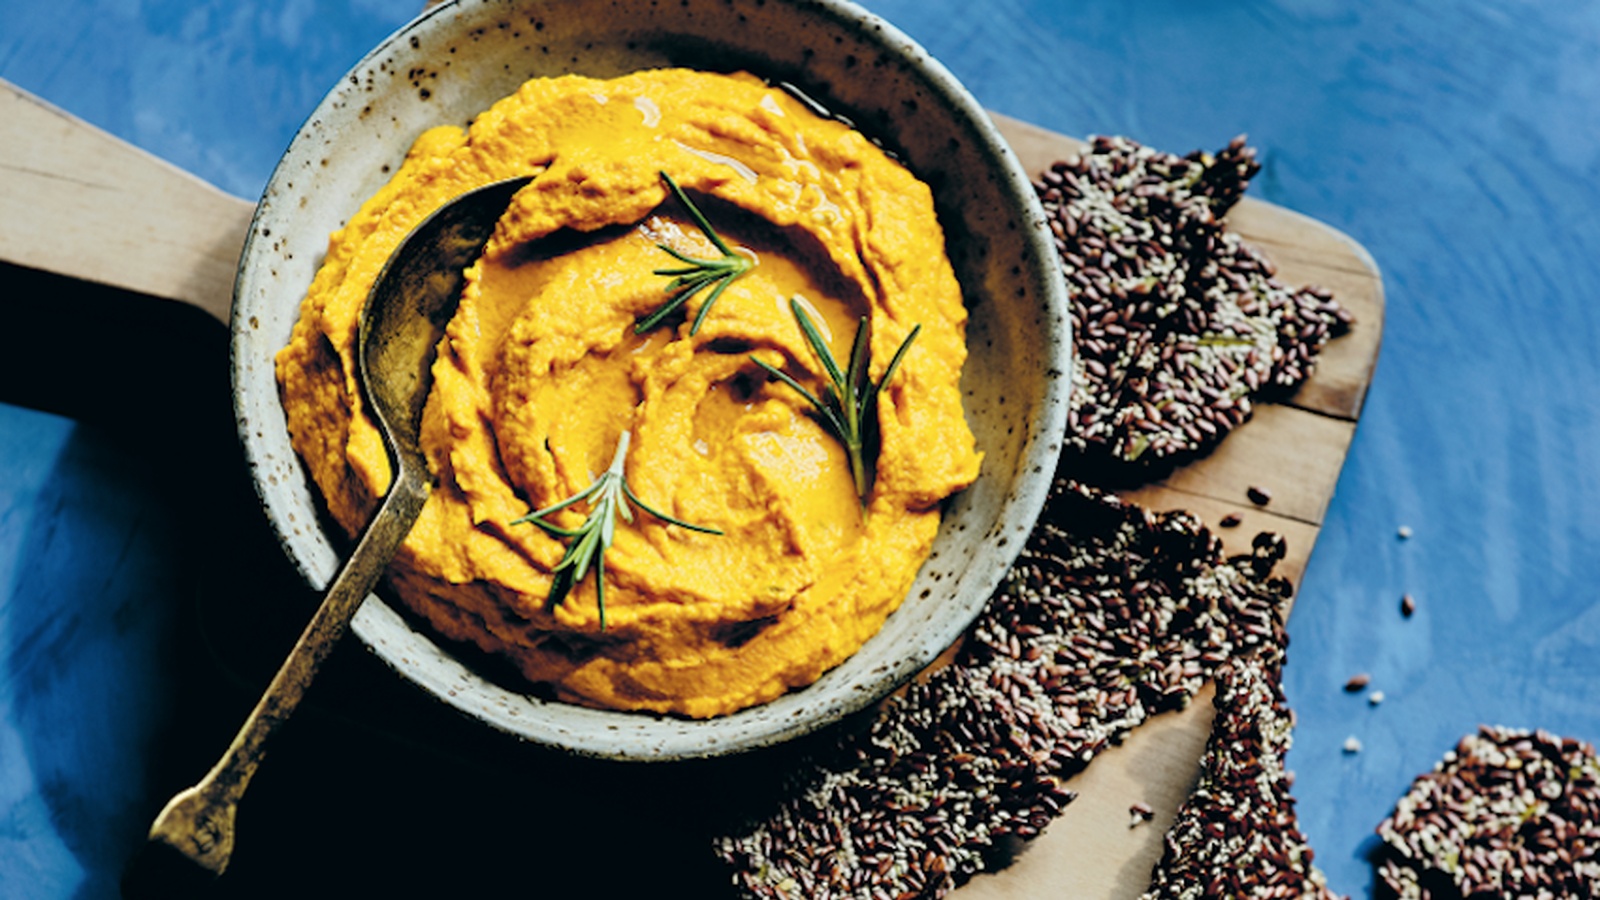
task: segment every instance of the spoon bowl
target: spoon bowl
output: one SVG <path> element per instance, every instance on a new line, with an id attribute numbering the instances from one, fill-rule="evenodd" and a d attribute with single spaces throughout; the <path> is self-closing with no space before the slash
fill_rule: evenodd
<path id="1" fill-rule="evenodd" d="M 370 292 L 360 321 L 358 370 L 363 393 L 398 470 L 411 478 L 427 470 L 419 448 L 420 421 L 431 381 L 430 371 L 438 344 L 458 302 L 465 269 L 477 258 L 514 193 L 531 181 L 531 175 L 492 183 L 465 193 L 434 212 L 411 232 L 389 259 Z"/>

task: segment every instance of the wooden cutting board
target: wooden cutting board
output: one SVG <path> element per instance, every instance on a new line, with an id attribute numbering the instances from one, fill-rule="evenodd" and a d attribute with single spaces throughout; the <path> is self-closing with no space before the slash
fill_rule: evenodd
<path id="1" fill-rule="evenodd" d="M 234 269 L 254 204 L 230 195 L 0 80 L 0 261 L 194 305 L 226 323 Z M 1289 405 L 1263 405 L 1211 455 L 1125 497 L 1157 510 L 1188 509 L 1214 526 L 1229 512 L 1243 515 L 1241 527 L 1216 530 L 1231 552 L 1245 552 L 1257 531 L 1276 531 L 1289 541 L 1279 572 L 1299 583 L 1335 486 L 1375 364 L 1383 322 L 1383 284 L 1371 257 L 1349 237 L 1305 216 L 1247 197 L 1228 216 L 1229 226 L 1272 259 L 1288 285 L 1317 284 L 1329 288 L 1357 319 L 1350 333 L 1326 346 L 1315 373 Z M 978 877 L 955 893 L 958 898 L 1137 898 L 1161 852 L 1161 837 L 1193 783 L 1210 722 L 1209 695 L 1204 695 L 1186 711 L 1159 717 L 1136 730 L 1122 746 L 1107 751 L 1070 784 L 1080 797 L 1005 870 Z M 998 115 L 994 118 L 1029 172 L 1037 174 L 1084 146 L 1074 139 Z M 1129 805 L 1144 802 L 1156 810 L 1153 821 L 1130 828 Z M 1245 497 L 1252 484 L 1272 491 L 1270 506 L 1257 509 Z"/>
<path id="2" fill-rule="evenodd" d="M 1289 552 L 1277 570 L 1298 586 L 1333 493 L 1377 361 L 1385 301 L 1381 278 L 1371 256 L 1351 238 L 1313 219 L 1246 196 L 1225 219 L 1229 227 L 1277 264 L 1279 280 L 1291 285 L 1316 284 L 1328 288 L 1357 319 L 1350 332 L 1325 346 L 1314 374 L 1288 404 L 1257 404 L 1253 418 L 1227 437 L 1215 452 L 1156 483 L 1121 495 L 1156 511 L 1186 509 L 1199 515 L 1221 538 L 1229 553 L 1247 553 L 1257 532 L 1274 531 L 1286 537 Z M 1193 785 L 1212 717 L 1209 688 L 1185 711 L 1159 716 L 1134 731 L 1122 745 L 1104 752 L 1068 784 L 1079 796 L 1006 870 L 979 876 L 955 892 L 957 898 L 1136 898 L 1146 889 L 1151 871 L 1161 854 L 1163 836 Z M 1083 142 L 997 114 L 996 122 L 1029 173 L 1035 176 L 1084 147 Z M 1129 806 L 1136 802 L 1148 803 L 1156 813 L 1150 822 L 1130 827 Z M 1257 508 L 1245 496 L 1250 486 L 1269 488 L 1272 498 L 1267 508 Z M 1217 525 L 1228 512 L 1242 516 L 1241 526 L 1225 530 Z"/>

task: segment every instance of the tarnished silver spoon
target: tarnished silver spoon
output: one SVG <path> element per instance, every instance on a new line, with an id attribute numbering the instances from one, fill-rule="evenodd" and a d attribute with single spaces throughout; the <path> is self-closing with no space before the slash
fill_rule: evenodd
<path id="1" fill-rule="evenodd" d="M 223 756 L 197 784 L 175 795 L 153 821 L 148 840 L 166 845 L 216 876 L 227 868 L 234 846 L 236 807 L 263 756 L 267 739 L 298 705 L 321 663 L 346 631 L 359 606 L 376 583 L 417 518 L 431 489 L 430 475 L 419 445 L 420 420 L 431 381 L 431 366 L 446 323 L 454 313 L 463 281 L 463 270 L 478 256 L 513 194 L 532 179 L 525 177 L 490 184 L 460 196 L 431 215 L 401 242 L 374 284 L 359 320 L 358 363 L 361 393 L 385 442 L 394 474 L 388 493 L 330 584 L 318 609 Z"/>

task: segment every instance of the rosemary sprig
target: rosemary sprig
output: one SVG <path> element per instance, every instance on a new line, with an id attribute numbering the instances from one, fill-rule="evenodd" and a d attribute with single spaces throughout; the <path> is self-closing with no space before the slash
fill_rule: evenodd
<path id="1" fill-rule="evenodd" d="M 665 289 L 669 296 L 667 301 L 635 324 L 635 334 L 641 334 L 652 329 L 696 294 L 709 287 L 710 293 L 699 309 L 690 328 L 690 335 L 696 334 L 710 309 L 728 286 L 756 264 L 753 259 L 732 250 L 710 224 L 703 214 L 665 171 L 660 176 L 680 203 L 684 206 L 699 229 L 723 255 L 717 259 L 704 259 L 688 255 L 664 243 L 658 242 L 657 247 L 685 265 L 653 269 L 655 275 L 673 276 Z"/>
<path id="2" fill-rule="evenodd" d="M 878 395 L 896 372 L 912 342 L 920 332 L 920 324 L 915 326 L 897 349 L 877 384 L 873 385 L 867 371 L 867 317 L 862 317 L 858 325 L 847 365 L 842 371 L 821 334 L 796 298 L 790 298 L 790 308 L 808 344 L 824 368 L 828 381 L 819 397 L 783 371 L 752 355 L 751 359 L 768 373 L 801 394 L 816 410 L 821 421 L 844 444 L 850 464 L 852 477 L 863 508 L 870 488 L 864 455 L 868 429 L 875 425 Z"/>
<path id="3" fill-rule="evenodd" d="M 555 568 L 549 599 L 551 606 L 560 604 L 594 567 L 599 621 L 601 630 L 606 628 L 604 597 L 604 553 L 613 543 L 616 516 L 630 523 L 634 520 L 629 500 L 657 519 L 698 532 L 721 535 L 721 530 L 680 520 L 648 505 L 637 496 L 627 482 L 624 472 L 624 463 L 631 437 L 630 431 L 623 431 L 620 437 L 614 458 L 608 469 L 585 489 L 562 501 L 513 520 L 511 524 L 533 523 L 553 536 L 573 539 Z M 574 529 L 561 528 L 546 519 L 550 515 L 584 500 L 589 500 L 590 511 L 582 524 Z"/>

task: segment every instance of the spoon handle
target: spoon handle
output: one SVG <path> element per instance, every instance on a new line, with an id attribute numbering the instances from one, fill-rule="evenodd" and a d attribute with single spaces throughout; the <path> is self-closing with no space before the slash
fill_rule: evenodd
<path id="1" fill-rule="evenodd" d="M 376 583 L 419 514 L 430 490 L 427 479 L 402 465 L 384 501 L 326 591 L 323 601 L 224 754 L 197 784 L 176 794 L 154 820 L 148 839 L 165 843 L 206 870 L 220 876 L 227 866 L 233 849 L 236 807 L 264 754 L 266 740 L 299 704 L 320 665 L 346 631 L 359 606 Z"/>

